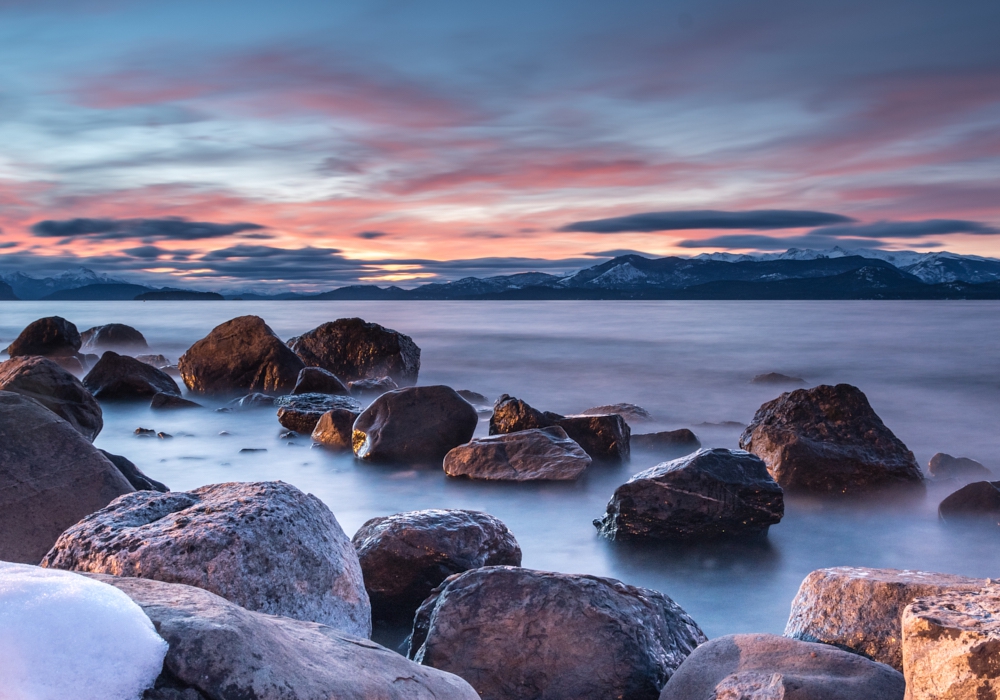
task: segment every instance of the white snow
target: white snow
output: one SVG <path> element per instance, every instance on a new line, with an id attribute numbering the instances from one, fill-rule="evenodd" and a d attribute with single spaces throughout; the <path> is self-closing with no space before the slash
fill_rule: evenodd
<path id="1" fill-rule="evenodd" d="M 45 569 L 33 566 L 0 562 L 0 700 L 137 700 L 160 673 L 167 646 L 141 608 L 122 592 L 112 586 L 70 572 Z"/>

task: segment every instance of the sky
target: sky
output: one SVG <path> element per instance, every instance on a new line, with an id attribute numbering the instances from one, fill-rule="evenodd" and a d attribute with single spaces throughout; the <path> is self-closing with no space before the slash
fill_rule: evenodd
<path id="1" fill-rule="evenodd" d="M 831 247 L 935 250 L 1000 257 L 1000 4 L 993 0 L 697 0 L 570 0 L 485 2 L 440 0 L 197 0 L 0 0 L 0 272 L 50 273 L 78 265 L 134 281 L 207 289 L 316 290 L 351 284 L 413 284 L 531 270 L 564 273 L 630 250 L 653 256 Z"/>

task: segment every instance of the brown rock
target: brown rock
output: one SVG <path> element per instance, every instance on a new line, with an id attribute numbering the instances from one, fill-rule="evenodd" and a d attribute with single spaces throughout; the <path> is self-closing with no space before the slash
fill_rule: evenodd
<path id="1" fill-rule="evenodd" d="M 91 393 L 77 378 L 49 359 L 38 356 L 23 356 L 0 363 L 0 391 L 14 392 L 35 400 L 69 423 L 92 443 L 103 427 L 102 409 Z"/>
<path id="2" fill-rule="evenodd" d="M 474 439 L 449 451 L 445 457 L 443 467 L 446 474 L 453 477 L 466 477 L 474 479 L 510 481 L 558 480 L 573 480 L 579 477 L 591 463 L 591 457 L 558 426 L 527 430 Z"/>
<path id="3" fill-rule="evenodd" d="M 590 408 L 581 412 L 580 415 L 593 415 L 616 414 L 621 415 L 628 423 L 648 421 L 652 419 L 652 415 L 645 409 L 637 405 L 628 403 L 617 403 L 619 404 L 604 405 Z"/>
<path id="4" fill-rule="evenodd" d="M 1000 524 L 1000 481 L 991 482 L 985 481 L 979 481 L 968 484 L 946 497 L 940 504 L 938 509 L 939 517 L 946 522 L 977 521 L 995 525 Z"/>
<path id="5" fill-rule="evenodd" d="M 202 408 L 201 404 L 181 397 L 175 394 L 160 392 L 151 397 L 150 408 L 156 410 L 168 410 L 192 408 Z"/>
<path id="6" fill-rule="evenodd" d="M 775 385 L 779 385 L 783 384 L 788 385 L 801 385 L 805 384 L 805 379 L 774 372 L 760 374 L 753 377 L 750 382 L 752 384 Z"/>
<path id="7" fill-rule="evenodd" d="M 630 434 L 630 447 L 635 450 L 658 451 L 669 451 L 681 449 L 695 450 L 701 447 L 701 443 L 695 434 L 687 428 L 675 430 L 644 434 Z"/>
<path id="8" fill-rule="evenodd" d="M 78 330 L 75 325 L 63 318 L 56 316 L 39 319 L 29 324 L 10 345 L 7 349 L 8 354 L 12 357 L 36 355 L 45 356 L 74 356 L 79 352 L 82 343 Z"/>
<path id="9" fill-rule="evenodd" d="M 353 381 L 347 384 L 352 396 L 365 397 L 378 396 L 386 392 L 399 388 L 396 382 L 391 377 L 383 377 L 375 379 L 365 379 Z"/>
<path id="10" fill-rule="evenodd" d="M 135 356 L 135 359 L 160 369 L 162 369 L 170 365 L 170 361 L 163 354 L 141 354 Z"/>
<path id="11" fill-rule="evenodd" d="M 319 367 L 305 367 L 299 372 L 292 394 L 299 394 L 314 393 L 336 395 L 347 395 L 351 393 L 338 377 L 326 370 Z"/>
<path id="12" fill-rule="evenodd" d="M 131 400 L 148 399 L 159 393 L 179 395 L 180 391 L 174 380 L 162 371 L 131 357 L 120 355 L 112 351 L 106 351 L 98 362 L 84 378 L 83 383 L 98 400 Z"/>
<path id="13" fill-rule="evenodd" d="M 352 442 L 353 426 L 360 413 L 360 409 L 356 410 L 345 408 L 340 408 L 325 412 L 318 421 L 311 435 L 312 440 L 327 447 L 340 450 L 352 450 Z"/>
<path id="14" fill-rule="evenodd" d="M 314 431 L 323 415 L 333 410 L 343 410 L 358 415 L 361 411 L 361 404 L 353 397 L 314 393 L 310 394 L 289 395 L 280 397 L 275 401 L 275 405 L 279 407 L 277 413 L 278 421 L 283 427 L 305 435 L 310 435 Z"/>
<path id="15" fill-rule="evenodd" d="M 307 366 L 321 367 L 331 372 L 344 381 L 350 382 L 362 379 L 375 379 L 388 376 L 400 385 L 411 385 L 416 383 L 420 365 L 420 350 L 409 336 L 373 323 L 368 323 L 359 318 L 343 318 L 320 326 L 302 335 L 289 340 L 288 345 Z"/>
<path id="16" fill-rule="evenodd" d="M 112 323 L 91 328 L 80 334 L 84 349 L 91 351 L 116 350 L 133 351 L 148 350 L 148 344 L 141 332 L 127 325 Z"/>
<path id="17" fill-rule="evenodd" d="M 977 461 L 967 458 L 957 458 L 944 453 L 936 453 L 928 463 L 928 473 L 935 478 L 954 478 L 964 480 L 988 480 L 993 474 L 989 469 Z"/>

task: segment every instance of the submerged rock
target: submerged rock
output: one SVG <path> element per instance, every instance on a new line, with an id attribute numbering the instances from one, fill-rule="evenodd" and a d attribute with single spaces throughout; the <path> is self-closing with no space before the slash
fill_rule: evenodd
<path id="1" fill-rule="evenodd" d="M 333 514 L 320 500 L 282 482 L 212 484 L 187 492 L 158 493 L 145 490 L 127 495 L 66 530 L 41 562 L 44 567 L 154 579 L 204 588 L 250 610 L 326 624 L 353 636 L 368 637 L 371 631 L 370 605 L 363 584 L 358 556 Z"/>
<path id="2" fill-rule="evenodd" d="M 358 553 L 364 580 L 372 605 L 372 615 L 375 620 L 411 621 L 418 607 L 448 576 L 484 566 L 497 565 L 521 566 L 521 551 L 513 535 L 501 521 L 485 513 L 463 510 L 422 510 L 374 518 L 366 522 L 353 537 L 353 543 Z"/>
<path id="3" fill-rule="evenodd" d="M 304 367 L 299 373 L 294 387 L 291 394 L 300 394 L 314 393 L 336 395 L 348 395 L 350 392 L 337 376 L 330 372 L 319 367 Z"/>
<path id="4" fill-rule="evenodd" d="M 173 379 L 160 370 L 127 356 L 120 355 L 112 351 L 106 351 L 98 362 L 83 379 L 83 383 L 93 394 L 95 398 L 103 400 L 131 400 L 148 399 L 159 393 L 179 395 L 180 391 Z"/>
<path id="5" fill-rule="evenodd" d="M 360 409 L 339 408 L 325 412 L 320 418 L 311 434 L 312 440 L 326 447 L 341 450 L 352 450 L 353 426 L 360 414 Z"/>
<path id="6" fill-rule="evenodd" d="M 860 390 L 848 384 L 823 385 L 810 389 L 795 390 L 761 406 L 740 439 L 740 447 L 762 457 L 775 480 L 787 491 L 855 495 L 891 486 L 921 486 L 923 477 L 911 451 L 885 426 Z"/>
<path id="7" fill-rule="evenodd" d="M 769 475 L 765 464 L 758 458 L 746 452 L 717 448 L 698 452 L 683 458 L 661 464 L 637 474 L 615 491 L 603 519 L 593 521 L 603 536 L 613 539 L 646 538 L 668 540 L 680 540 L 766 534 L 771 525 L 780 522 L 784 512 L 783 491 Z"/>
<path id="8" fill-rule="evenodd" d="M 265 408 L 273 408 L 278 397 L 256 392 L 227 402 L 227 407 L 234 410 L 245 410 Z"/>
<path id="9" fill-rule="evenodd" d="M 153 366 L 159 369 L 163 369 L 171 364 L 167 357 L 161 354 L 140 354 L 135 356 L 135 359 L 146 364 Z"/>
<path id="10" fill-rule="evenodd" d="M 1000 481 L 979 481 L 968 484 L 946 497 L 940 504 L 938 510 L 939 517 L 946 522 L 975 521 L 985 522 L 994 525 L 1000 524 Z"/>
<path id="11" fill-rule="evenodd" d="M 474 569 L 447 579 L 418 609 L 408 656 L 425 665 L 454 673 L 469 682 L 484 700 L 543 697 L 549 700 L 655 700 L 669 677 L 694 648 L 707 640 L 697 625 L 679 606 L 660 592 L 626 585 L 613 579 L 546 572 L 505 566 Z"/>
<path id="12" fill-rule="evenodd" d="M 548 428 L 527 430 L 474 439 L 449 451 L 445 457 L 443 467 L 446 474 L 453 477 L 468 477 L 474 479 L 512 481 L 555 480 L 573 480 L 579 477 L 591 463 L 591 457 L 557 425 Z"/>
<path id="13" fill-rule="evenodd" d="M 14 357 L 0 364 L 0 391 L 14 392 L 35 400 L 67 422 L 92 443 L 103 427 L 103 416 L 101 407 L 90 392 L 78 379 L 51 360 L 40 356 Z"/>
<path id="14" fill-rule="evenodd" d="M 629 403 L 617 403 L 619 404 L 604 405 L 590 408 L 581 412 L 580 415 L 593 415 L 616 414 L 621 415 L 628 423 L 647 421 L 652 419 L 652 415 L 645 409 L 637 405 Z"/>
<path id="15" fill-rule="evenodd" d="M 944 453 L 937 453 L 930 460 L 928 464 L 928 473 L 935 478 L 953 478 L 965 480 L 988 480 L 993 474 L 989 469 L 977 461 L 967 458 L 957 458 Z"/>
<path id="16" fill-rule="evenodd" d="M 136 491 L 141 491 L 143 490 L 161 492 L 168 492 L 169 488 L 163 484 L 147 476 L 133 463 L 123 456 L 115 455 L 104 450 L 99 450 L 119 471 Z"/>
<path id="17" fill-rule="evenodd" d="M 150 408 L 156 410 L 168 410 L 192 408 L 202 408 L 202 405 L 196 402 L 185 399 L 175 394 L 160 392 L 153 396 L 150 403 Z"/>
<path id="18" fill-rule="evenodd" d="M 357 400 L 348 396 L 338 396 L 326 394 L 313 393 L 309 394 L 289 395 L 280 397 L 274 402 L 278 407 L 277 415 L 279 423 L 285 428 L 307 435 L 311 434 L 324 414 L 334 410 L 343 410 L 356 414 L 360 414 L 361 406 Z"/>
<path id="19" fill-rule="evenodd" d="M 23 329 L 16 339 L 6 348 L 10 358 L 33 355 L 57 357 L 76 356 L 79 352 L 82 342 L 79 332 L 75 325 L 61 317 L 55 316 L 36 320 Z"/>
<path id="20" fill-rule="evenodd" d="M 806 383 L 803 378 L 791 376 L 774 372 L 759 374 L 753 377 L 750 381 L 751 384 L 776 385 L 802 385 Z"/>
<path id="21" fill-rule="evenodd" d="M 456 391 L 460 396 L 475 406 L 492 406 L 492 402 L 484 395 L 474 391 L 462 389 Z"/>
<path id="22" fill-rule="evenodd" d="M 396 382 L 391 377 L 381 377 L 376 379 L 363 379 L 350 382 L 347 384 L 352 396 L 362 397 L 377 396 L 389 391 L 399 388 Z"/>
<path id="23" fill-rule="evenodd" d="M 388 376 L 400 385 L 411 385 L 416 383 L 420 366 L 420 350 L 409 336 L 359 318 L 343 318 L 322 325 L 302 335 L 290 339 L 287 344 L 301 359 L 305 365 L 324 368 L 343 380 L 351 382 L 363 379 L 376 379 Z"/>
<path id="24" fill-rule="evenodd" d="M 701 443 L 695 434 L 690 429 L 684 429 L 644 434 L 631 434 L 630 439 L 630 449 L 652 451 L 686 449 L 696 450 L 701 447 Z"/>
<path id="25" fill-rule="evenodd" d="M 133 351 L 148 350 L 148 344 L 142 333 L 134 328 L 124 324 L 112 323 L 91 328 L 80 334 L 84 350 L 92 351 L 115 350 L 129 350 Z"/>

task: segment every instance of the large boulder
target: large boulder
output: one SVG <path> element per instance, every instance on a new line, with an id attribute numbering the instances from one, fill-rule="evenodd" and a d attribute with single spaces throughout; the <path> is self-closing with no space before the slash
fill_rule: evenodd
<path id="1" fill-rule="evenodd" d="M 179 395 L 180 389 L 171 377 L 161 370 L 128 356 L 121 355 L 109 350 L 104 353 L 101 358 L 84 378 L 83 383 L 98 400 L 132 400 L 149 399 L 159 393 Z"/>
<path id="2" fill-rule="evenodd" d="M 474 690 L 458 677 L 410 662 L 402 656 L 365 639 L 345 635 L 342 631 L 325 625 L 251 612 L 207 591 L 184 585 L 150 580 L 90 574 L 94 578 L 120 589 L 141 607 L 169 646 L 156 690 L 146 692 L 147 700 L 350 700 L 479 700 Z"/>
<path id="3" fill-rule="evenodd" d="M 103 428 L 103 416 L 101 407 L 87 388 L 74 376 L 51 360 L 40 356 L 23 356 L 13 358 L 0 364 L 0 391 L 14 392 L 35 400 L 65 420 L 89 440 L 93 441 Z"/>
<path id="4" fill-rule="evenodd" d="M 928 464 L 928 474 L 935 478 L 953 478 L 965 481 L 989 479 L 994 474 L 986 467 L 977 461 L 962 457 L 957 458 L 944 453 L 936 453 L 930 460 Z"/>
<path id="5" fill-rule="evenodd" d="M 903 674 L 887 666 L 826 645 L 804 642 L 766 634 L 742 634 L 716 638 L 698 647 L 681 665 L 659 695 L 660 700 L 903 700 L 905 691 Z"/>
<path id="6" fill-rule="evenodd" d="M 259 317 L 249 315 L 236 318 L 217 326 L 205 337 L 193 344 L 177 362 L 184 382 L 191 391 L 200 394 L 231 394 L 257 392 L 283 394 L 291 391 L 304 364 Z"/>
<path id="7" fill-rule="evenodd" d="M 84 350 L 98 352 L 105 350 L 118 350 L 135 352 L 144 350 L 148 350 L 148 344 L 142 333 L 130 326 L 124 324 L 112 323 L 91 328 L 81 333 L 81 338 Z"/>
<path id="8" fill-rule="evenodd" d="M 629 586 L 613 579 L 537 571 L 513 567 L 484 567 L 450 577 L 420 606 L 415 619 L 408 655 L 419 663 L 460 675 L 475 688 L 483 700 L 513 700 L 521 698 L 544 698 L 548 700 L 655 700 L 665 683 L 688 654 L 707 639 L 697 625 L 674 601 L 656 591 Z"/>
<path id="9" fill-rule="evenodd" d="M 356 414 L 360 414 L 361 406 L 357 400 L 349 396 L 309 393 L 310 394 L 288 395 L 280 397 L 274 403 L 278 406 L 277 415 L 279 423 L 287 429 L 307 435 L 311 434 L 324 414 L 334 410 L 343 410 Z"/>
<path id="10" fill-rule="evenodd" d="M 474 479 L 508 481 L 573 480 L 579 477 L 592 462 L 592 458 L 557 425 L 547 428 L 526 430 L 474 439 L 449 451 L 444 459 L 443 467 L 446 474 L 453 477 L 466 477 Z"/>
<path id="11" fill-rule="evenodd" d="M 371 630 L 370 606 L 356 552 L 334 516 L 320 500 L 282 482 L 212 484 L 187 492 L 158 493 L 146 490 L 127 495 L 66 530 L 45 557 L 41 565 L 52 568 L 146 578 L 202 587 L 250 610 L 326 624 L 354 636 L 368 637 Z"/>
<path id="12" fill-rule="evenodd" d="M 319 367 L 305 367 L 299 372 L 292 394 L 300 394 L 315 393 L 337 395 L 349 395 L 350 391 L 336 375 Z"/>
<path id="13" fill-rule="evenodd" d="M 37 564 L 64 530 L 88 515 L 99 510 L 116 498 L 134 490 L 118 469 L 70 424 L 34 400 L 16 393 L 0 391 L 0 560 L 22 563 Z"/>
<path id="14" fill-rule="evenodd" d="M 422 510 L 374 518 L 366 522 L 352 538 L 358 554 L 366 588 L 371 601 L 373 618 L 377 620 L 412 621 L 417 608 L 448 576 L 484 566 L 497 565 L 521 566 L 521 550 L 513 535 L 500 520 L 485 513 L 463 510 Z"/>
<path id="15" fill-rule="evenodd" d="M 778 398 L 762 405 L 740 438 L 740 447 L 761 457 L 776 481 L 787 491 L 853 495 L 893 486 L 920 486 L 923 478 L 912 452 L 885 426 L 860 390 L 847 384 L 826 385 L 784 393 Z"/>
<path id="16" fill-rule="evenodd" d="M 322 325 L 302 335 L 290 339 L 287 344 L 301 359 L 305 365 L 319 367 L 328 370 L 344 381 L 351 382 L 362 379 L 377 379 L 383 377 L 389 377 L 402 386 L 416 384 L 420 365 L 420 349 L 409 336 L 359 318 L 343 318 Z"/>
<path id="17" fill-rule="evenodd" d="M 661 464 L 638 473 L 617 489 L 609 502 L 603 519 L 593 521 L 602 535 L 611 539 L 628 539 L 641 538 L 671 540 L 701 539 L 738 536 L 754 536 L 766 534 L 770 526 L 779 523 L 784 513 L 783 493 L 780 486 L 771 478 L 763 461 L 747 452 L 717 448 L 700 450 L 689 456 Z"/>
<path id="18" fill-rule="evenodd" d="M 353 449 L 352 443 L 353 429 L 354 424 L 360 414 L 360 408 L 356 410 L 352 408 L 335 408 L 324 413 L 316 424 L 311 434 L 312 440 L 325 447 L 343 451 L 348 451 Z"/>
<path id="19" fill-rule="evenodd" d="M 907 700 L 991 700 L 1000 697 L 1000 586 L 990 585 L 980 590 L 956 591 L 917 599 L 906 608 L 902 617 L 902 646 Z"/>
<path id="20" fill-rule="evenodd" d="M 1000 524 L 1000 481 L 978 481 L 966 485 L 946 497 L 939 505 L 938 512 L 940 519 L 946 522 L 973 522 L 988 523 L 994 525 Z"/>
<path id="21" fill-rule="evenodd" d="M 60 357 L 75 356 L 79 353 L 82 343 L 79 331 L 74 324 L 61 317 L 55 316 L 39 319 L 29 324 L 6 349 L 10 357 L 28 356 L 34 355 Z"/>
<path id="22" fill-rule="evenodd" d="M 478 422 L 478 416 L 474 408 L 449 387 L 440 385 L 399 388 L 381 395 L 366 409 L 362 412 L 354 424 L 352 441 L 355 454 L 360 459 L 375 462 L 433 462 L 442 459 L 452 448 L 470 441 Z"/>
<path id="23" fill-rule="evenodd" d="M 791 612 L 784 633 L 787 638 L 830 644 L 902 670 L 901 621 L 904 608 L 916 598 L 956 590 L 977 590 L 985 584 L 983 580 L 947 574 L 907 570 L 838 567 L 813 571 L 806 577 L 792 603 Z"/>

